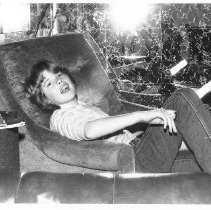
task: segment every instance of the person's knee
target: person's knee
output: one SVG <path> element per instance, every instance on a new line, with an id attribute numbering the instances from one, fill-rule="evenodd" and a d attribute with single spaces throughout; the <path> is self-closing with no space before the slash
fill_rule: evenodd
<path id="1" fill-rule="evenodd" d="M 176 89 L 175 93 L 181 93 L 187 95 L 191 94 L 193 90 L 190 88 L 181 88 L 177 90 Z"/>
<path id="2" fill-rule="evenodd" d="M 198 104 L 199 100 L 199 99 L 195 91 L 190 88 L 182 88 L 180 89 L 175 91 L 166 102 L 164 105 L 164 108 L 171 108 L 176 109 L 176 107 L 180 109 L 184 108 L 185 110 L 187 107 L 190 103 L 194 104 Z"/>
<path id="3" fill-rule="evenodd" d="M 180 95 L 186 98 L 195 98 L 197 95 L 193 89 L 189 88 L 182 88 L 178 90 L 174 93 Z"/>

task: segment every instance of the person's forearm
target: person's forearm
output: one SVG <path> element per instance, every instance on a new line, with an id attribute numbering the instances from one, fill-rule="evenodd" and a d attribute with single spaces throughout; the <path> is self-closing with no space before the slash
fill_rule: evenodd
<path id="1" fill-rule="evenodd" d="M 88 122 L 85 127 L 85 135 L 87 138 L 88 139 L 94 139 L 113 133 L 126 127 L 130 126 L 139 122 L 144 122 L 146 123 L 154 117 L 150 116 L 153 115 L 153 111 L 138 111 L 131 113 L 122 115 L 112 116 Z"/>

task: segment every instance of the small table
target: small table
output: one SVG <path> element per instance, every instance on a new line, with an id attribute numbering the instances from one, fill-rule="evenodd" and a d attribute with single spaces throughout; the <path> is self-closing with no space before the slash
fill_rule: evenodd
<path id="1" fill-rule="evenodd" d="M 0 188 L 1 190 L 0 203 L 11 202 L 13 202 L 15 198 L 15 194 L 17 189 L 20 178 L 20 170 L 19 149 L 19 136 L 18 129 L 16 126 L 15 128 L 5 129 L 1 129 L 0 132 Z"/>
<path id="2" fill-rule="evenodd" d="M 8 129 L 1 129 L 0 132 L 0 172 L 9 172 L 14 173 L 18 175 L 20 175 L 20 170 L 19 151 L 19 139 L 18 128 L 12 128 Z"/>

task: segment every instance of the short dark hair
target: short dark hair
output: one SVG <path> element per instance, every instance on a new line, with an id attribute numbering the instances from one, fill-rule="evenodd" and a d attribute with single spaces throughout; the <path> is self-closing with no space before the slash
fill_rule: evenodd
<path id="1" fill-rule="evenodd" d="M 25 83 L 25 88 L 24 86 L 25 91 L 29 94 L 29 99 L 32 103 L 36 105 L 40 108 L 46 110 L 54 110 L 59 108 L 58 106 L 49 103 L 47 98 L 41 89 L 41 85 L 43 81 L 44 78 L 42 74 L 44 70 L 55 73 L 59 73 L 60 72 L 66 74 L 75 85 L 75 81 L 74 79 L 67 68 L 56 65 L 54 62 L 46 60 L 43 60 L 38 62 L 34 65 L 32 67 L 30 70 L 30 74 L 26 79 L 24 85 Z"/>

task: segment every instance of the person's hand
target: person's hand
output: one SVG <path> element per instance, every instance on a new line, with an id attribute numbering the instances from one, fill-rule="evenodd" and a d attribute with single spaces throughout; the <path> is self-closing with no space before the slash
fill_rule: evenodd
<path id="1" fill-rule="evenodd" d="M 151 117 L 148 122 L 150 124 L 163 124 L 164 126 L 165 131 L 168 127 L 170 133 L 177 133 L 177 129 L 174 121 L 176 117 L 176 112 L 173 110 L 166 110 L 162 108 L 160 109 L 153 110 L 149 113 L 148 117 L 150 118 Z"/>

